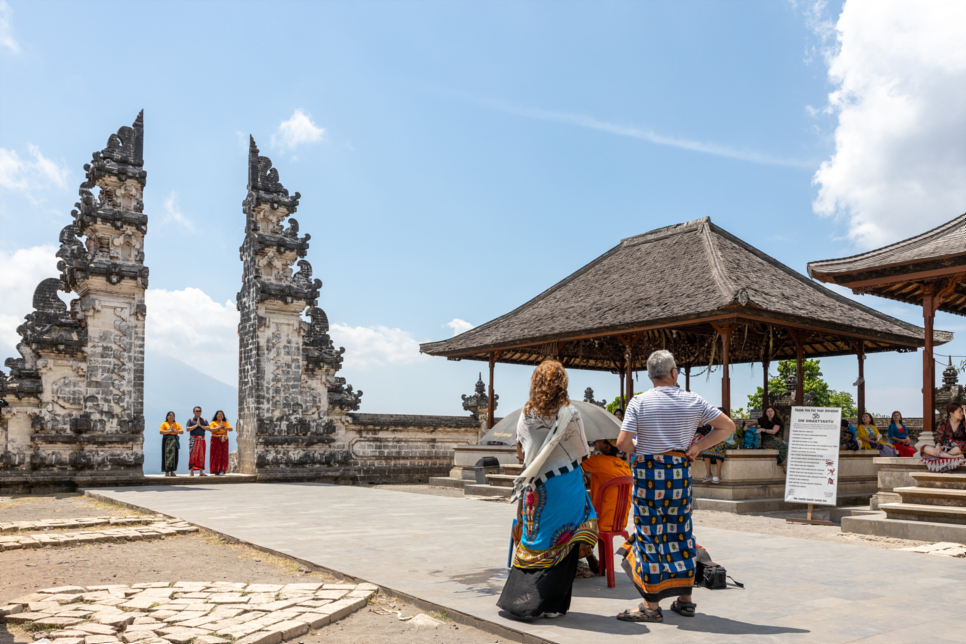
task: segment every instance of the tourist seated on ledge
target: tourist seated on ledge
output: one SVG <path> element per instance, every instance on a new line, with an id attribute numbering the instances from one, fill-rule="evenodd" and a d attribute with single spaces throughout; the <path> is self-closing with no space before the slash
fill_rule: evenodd
<path id="1" fill-rule="evenodd" d="M 859 450 L 859 445 L 855 437 L 856 433 L 856 429 L 850 424 L 848 419 L 842 417 L 841 421 L 840 442 L 840 450 L 857 451 Z"/>
<path id="2" fill-rule="evenodd" d="M 778 450 L 779 454 L 776 460 L 779 466 L 785 467 L 787 462 L 788 450 L 787 443 L 782 439 L 783 433 L 783 421 L 781 417 L 773 406 L 767 406 L 761 418 L 756 421 L 751 421 L 753 427 L 755 424 L 760 430 L 761 439 L 760 444 L 760 449 L 771 449 Z"/>
<path id="3" fill-rule="evenodd" d="M 935 439 L 935 446 L 923 446 L 920 451 L 922 456 L 943 459 L 961 459 L 966 451 L 966 424 L 964 424 L 964 407 L 957 403 L 951 402 L 946 405 L 947 418 L 937 428 L 934 435 Z"/>
<path id="4" fill-rule="evenodd" d="M 856 430 L 856 438 L 858 441 L 861 449 L 866 450 L 877 449 L 880 457 L 893 457 L 897 455 L 891 444 L 880 434 L 870 413 L 866 412 L 862 414 L 861 421 Z"/>
<path id="5" fill-rule="evenodd" d="M 709 449 L 704 450 L 698 455 L 704 459 L 706 467 L 706 473 L 702 482 L 716 484 L 720 483 L 722 468 L 726 450 L 738 449 L 740 444 L 738 439 L 734 434 L 727 439 Z M 710 425 L 703 425 L 697 429 L 691 443 L 692 445 L 707 436 L 714 428 Z M 726 412 L 722 406 L 717 409 L 723 414 Z M 716 474 L 713 474 L 713 465 L 717 465 Z"/>
<path id="6" fill-rule="evenodd" d="M 916 455 L 916 450 L 911 444 L 911 438 L 906 427 L 904 425 L 902 416 L 899 411 L 894 411 L 891 417 L 891 422 L 888 429 L 888 433 L 887 437 L 889 441 L 901 457 L 910 457 Z"/>

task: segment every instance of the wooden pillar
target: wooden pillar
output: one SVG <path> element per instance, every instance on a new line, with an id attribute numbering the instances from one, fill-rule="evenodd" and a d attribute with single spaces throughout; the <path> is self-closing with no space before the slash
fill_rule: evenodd
<path id="1" fill-rule="evenodd" d="M 488 417 L 487 424 L 488 428 L 492 429 L 494 425 L 494 414 L 495 410 L 494 397 L 494 369 L 497 357 L 496 354 L 491 353 L 489 357 L 489 383 L 488 406 Z"/>
<path id="2" fill-rule="evenodd" d="M 625 390 L 625 371 L 623 361 L 619 366 L 620 390 L 619 394 L 620 402 L 620 406 L 622 410 L 626 411 Z"/>
<path id="3" fill-rule="evenodd" d="M 685 367 L 686 385 L 686 391 L 690 393 L 690 374 L 691 366 L 689 365 Z"/>
<path id="4" fill-rule="evenodd" d="M 722 345 L 722 361 L 723 369 L 721 402 L 726 414 L 730 416 L 731 412 L 730 401 L 730 343 L 732 327 L 729 325 L 724 325 L 719 329 Z"/>
<path id="5" fill-rule="evenodd" d="M 864 368 L 864 340 L 860 340 L 856 343 L 857 347 L 858 371 L 858 377 L 859 383 L 857 393 L 857 404 L 858 418 L 860 423 L 865 410 L 865 391 Z"/>
<path id="6" fill-rule="evenodd" d="M 796 399 L 796 406 L 804 406 L 804 334 L 801 332 L 795 332 L 792 336 L 796 345 L 796 362 L 797 376 Z"/>
<path id="7" fill-rule="evenodd" d="M 763 379 L 763 387 L 762 406 L 761 410 L 764 418 L 765 409 L 770 405 L 769 394 L 769 371 L 770 361 L 766 359 L 762 361 Z"/>
<path id="8" fill-rule="evenodd" d="M 934 333 L 933 329 L 935 308 L 933 289 L 923 285 L 923 307 L 925 338 L 925 343 L 923 357 L 923 434 L 928 433 L 931 440 L 933 430 L 934 410 L 934 385 L 935 371 L 933 351 L 933 340 Z"/>
<path id="9" fill-rule="evenodd" d="M 626 403 L 628 406 L 633 396 L 633 391 L 634 387 L 633 380 L 633 356 L 632 349 L 628 347 L 625 354 L 626 370 Z"/>

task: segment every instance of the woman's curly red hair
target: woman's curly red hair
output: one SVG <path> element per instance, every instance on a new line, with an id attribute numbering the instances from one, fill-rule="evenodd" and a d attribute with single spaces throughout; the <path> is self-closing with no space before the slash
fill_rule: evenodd
<path id="1" fill-rule="evenodd" d="M 560 408 L 569 404 L 568 389 L 568 374 L 560 362 L 553 360 L 546 360 L 536 368 L 531 378 L 530 397 L 523 410 L 524 416 L 534 414 L 546 417 L 552 417 L 556 415 Z"/>

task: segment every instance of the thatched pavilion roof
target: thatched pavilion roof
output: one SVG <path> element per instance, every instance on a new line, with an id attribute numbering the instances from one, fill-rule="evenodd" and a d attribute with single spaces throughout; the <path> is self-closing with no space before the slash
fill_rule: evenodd
<path id="1" fill-rule="evenodd" d="M 559 357 L 567 367 L 611 371 L 620 369 L 627 345 L 633 350 L 632 369 L 643 369 L 648 354 L 659 347 L 674 351 L 680 365 L 716 365 L 722 360 L 716 327 L 732 324 L 731 363 L 796 357 L 795 335 L 804 340 L 806 358 L 855 353 L 855 341 L 864 341 L 864 353 L 883 351 L 912 351 L 924 345 L 924 329 L 861 305 L 810 280 L 704 218 L 631 237 L 517 309 L 451 339 L 420 345 L 423 353 L 457 359 L 488 360 L 493 353 L 501 363 L 536 364 L 550 354 Z M 951 341 L 952 333 L 935 332 L 936 344 Z"/>
<path id="2" fill-rule="evenodd" d="M 842 285 L 861 293 L 868 293 L 921 306 L 923 299 L 923 285 L 934 284 L 935 290 L 947 288 L 938 310 L 966 316 L 966 280 L 949 281 L 966 273 L 966 213 L 938 227 L 914 237 L 865 253 L 845 258 L 812 262 L 808 266 L 809 275 L 820 281 Z"/>

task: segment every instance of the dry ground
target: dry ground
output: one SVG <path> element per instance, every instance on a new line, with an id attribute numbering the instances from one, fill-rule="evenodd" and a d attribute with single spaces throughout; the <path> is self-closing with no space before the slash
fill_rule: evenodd
<path id="1" fill-rule="evenodd" d="M 166 537 L 162 540 L 4 551 L 0 553 L 0 604 L 43 588 L 70 585 L 130 584 L 155 581 L 242 581 L 252 583 L 290 583 L 318 581 L 335 582 L 335 578 L 318 571 L 309 571 L 296 562 L 264 553 L 246 546 L 227 543 L 210 533 Z M 471 627 L 458 625 L 442 616 L 445 625 L 435 629 L 418 629 L 399 619 L 396 614 L 384 615 L 379 612 L 400 611 L 405 618 L 423 611 L 380 594 L 368 607 L 336 623 L 302 636 L 295 641 L 301 644 L 505 644 L 506 640 Z M 97 516 L 128 516 L 137 512 L 77 495 L 60 494 L 47 496 L 0 497 L 0 521 Z M 0 624 L 0 644 L 33 642 L 33 635 L 16 627 Z"/>

